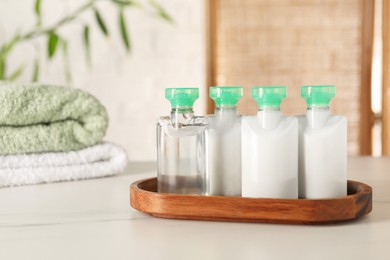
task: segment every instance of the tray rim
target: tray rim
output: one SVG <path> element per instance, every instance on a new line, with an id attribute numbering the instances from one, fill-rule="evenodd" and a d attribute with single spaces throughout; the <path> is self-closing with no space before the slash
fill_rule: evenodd
<path id="1" fill-rule="evenodd" d="M 364 183 L 352 180 L 348 180 L 348 190 L 355 189 L 355 193 L 340 197 L 319 199 L 287 199 L 265 198 L 230 197 L 226 196 L 195 195 L 164 193 L 159 193 L 141 188 L 142 184 L 157 182 L 157 177 L 152 177 L 133 182 L 130 186 L 130 205 L 137 210 L 151 215 L 157 217 L 179 219 L 208 220 L 243 222 L 285 223 L 290 224 L 326 224 L 353 220 L 368 214 L 372 211 L 372 187 Z M 220 214 L 218 211 L 216 215 L 203 215 L 200 213 L 189 213 L 180 207 L 184 200 L 188 202 L 185 205 L 192 209 L 197 207 L 190 202 L 199 203 L 208 203 L 218 207 L 226 211 L 235 211 L 232 207 L 228 208 L 217 204 L 232 204 L 241 206 L 246 204 L 266 209 L 262 212 L 255 213 L 250 216 L 234 212 L 234 216 Z M 289 210 L 291 214 L 304 213 L 308 215 L 301 218 L 293 218 L 287 214 L 281 214 L 271 217 L 267 217 L 267 211 L 272 210 L 276 205 L 282 210 Z M 343 213 L 344 209 L 338 209 L 337 204 L 352 212 L 342 216 L 334 215 L 330 217 L 324 217 L 319 211 L 335 210 Z M 173 212 L 168 207 L 175 207 L 179 212 Z"/>

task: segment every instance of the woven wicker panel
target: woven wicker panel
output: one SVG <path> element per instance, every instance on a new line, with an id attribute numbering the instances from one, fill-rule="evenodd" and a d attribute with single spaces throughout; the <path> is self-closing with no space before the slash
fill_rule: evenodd
<path id="1" fill-rule="evenodd" d="M 305 101 L 300 98 L 300 85 L 336 84 L 337 94 L 331 105 L 333 113 L 348 116 L 348 128 L 349 154 L 357 154 L 359 149 L 358 137 L 359 125 L 359 102 L 361 54 L 362 4 L 360 0 L 276 0 L 272 1 L 264 0 L 218 0 L 216 4 L 214 20 L 216 34 L 213 48 L 215 55 L 214 67 L 215 75 L 214 82 L 218 85 L 244 85 L 246 97 L 239 104 L 239 111 L 244 114 L 255 114 L 257 110 L 257 104 L 250 98 L 250 88 L 255 85 L 284 85 L 288 87 L 288 98 L 282 103 L 282 111 L 289 115 L 304 113 L 306 108 Z"/>

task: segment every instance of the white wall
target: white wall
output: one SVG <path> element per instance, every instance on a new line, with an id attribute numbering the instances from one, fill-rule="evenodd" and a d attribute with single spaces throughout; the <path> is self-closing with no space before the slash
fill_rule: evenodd
<path id="1" fill-rule="evenodd" d="M 127 12 L 127 20 L 133 47 L 130 55 L 126 53 L 119 35 L 117 11 L 107 0 L 100 3 L 99 8 L 107 23 L 111 34 L 109 39 L 104 38 L 96 25 L 92 12 L 88 13 L 76 22 L 59 30 L 60 34 L 69 39 L 70 59 L 73 77 L 72 86 L 86 90 L 96 96 L 106 107 L 110 116 L 110 125 L 105 139 L 121 145 L 127 150 L 130 160 L 155 160 L 155 123 L 158 116 L 169 113 L 169 104 L 164 97 L 165 87 L 190 86 L 205 89 L 205 2 L 200 0 L 157 0 L 175 20 L 175 24 L 170 24 L 138 9 L 132 9 Z M 34 26 L 35 19 L 33 11 L 34 0 L 1 0 L 0 5 L 0 42 L 11 37 L 15 30 L 27 31 Z M 55 84 L 65 84 L 62 58 L 59 51 L 53 61 L 47 61 L 45 45 L 34 43 L 20 44 L 10 58 L 10 64 L 14 69 L 21 63 L 30 62 L 36 55 L 36 49 L 40 50 L 40 59 L 44 63 L 40 81 Z M 54 23 L 57 19 L 86 1 L 74 0 L 42 0 L 44 26 Z M 91 38 L 93 66 L 90 71 L 85 64 L 82 39 L 82 26 L 85 22 L 93 25 Z M 195 109 L 200 114 L 204 114 L 206 105 L 205 93 L 201 92 L 202 98 L 196 104 Z M 19 81 L 28 82 L 31 78 L 32 65 Z M 40 38 L 39 43 L 45 42 L 45 38 Z"/>

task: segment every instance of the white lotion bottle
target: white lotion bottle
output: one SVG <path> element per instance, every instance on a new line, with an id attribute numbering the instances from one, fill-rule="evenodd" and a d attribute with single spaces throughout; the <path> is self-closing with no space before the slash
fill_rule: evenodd
<path id="1" fill-rule="evenodd" d="M 280 105 L 282 101 L 286 96 L 286 87 L 281 87 L 273 86 L 271 87 L 256 87 L 252 88 L 252 97 L 257 101 L 259 108 L 257 116 L 253 116 L 243 117 L 242 122 L 242 197 L 267 198 L 277 198 L 298 199 L 298 122 L 296 118 L 283 116 L 280 110 Z"/>
<path id="2" fill-rule="evenodd" d="M 299 118 L 299 136 L 300 140 L 299 157 L 299 197 L 309 199 L 318 199 L 338 197 L 347 195 L 347 121 L 345 117 L 330 114 L 329 104 L 331 100 L 335 95 L 335 86 L 305 86 L 301 87 L 301 96 L 306 100 L 308 108 L 305 116 Z"/>
<path id="3" fill-rule="evenodd" d="M 225 87 L 210 87 L 210 97 L 215 101 L 216 107 L 214 115 L 210 116 L 208 126 L 206 130 L 206 176 L 207 190 L 206 194 L 217 196 L 241 196 L 241 117 L 238 113 L 236 106 L 237 102 L 243 95 L 243 91 L 242 87 L 223 86 Z"/>

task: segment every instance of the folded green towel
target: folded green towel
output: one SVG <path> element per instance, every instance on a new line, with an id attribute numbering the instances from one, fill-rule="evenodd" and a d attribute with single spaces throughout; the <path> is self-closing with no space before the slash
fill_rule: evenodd
<path id="1" fill-rule="evenodd" d="M 47 152 L 64 152 L 73 150 L 77 150 L 94 145 L 101 141 L 106 131 L 108 124 L 108 116 L 105 109 L 96 98 L 85 92 L 74 88 L 54 86 L 38 84 L 18 84 L 6 82 L 0 82 L 0 155 Z"/>

